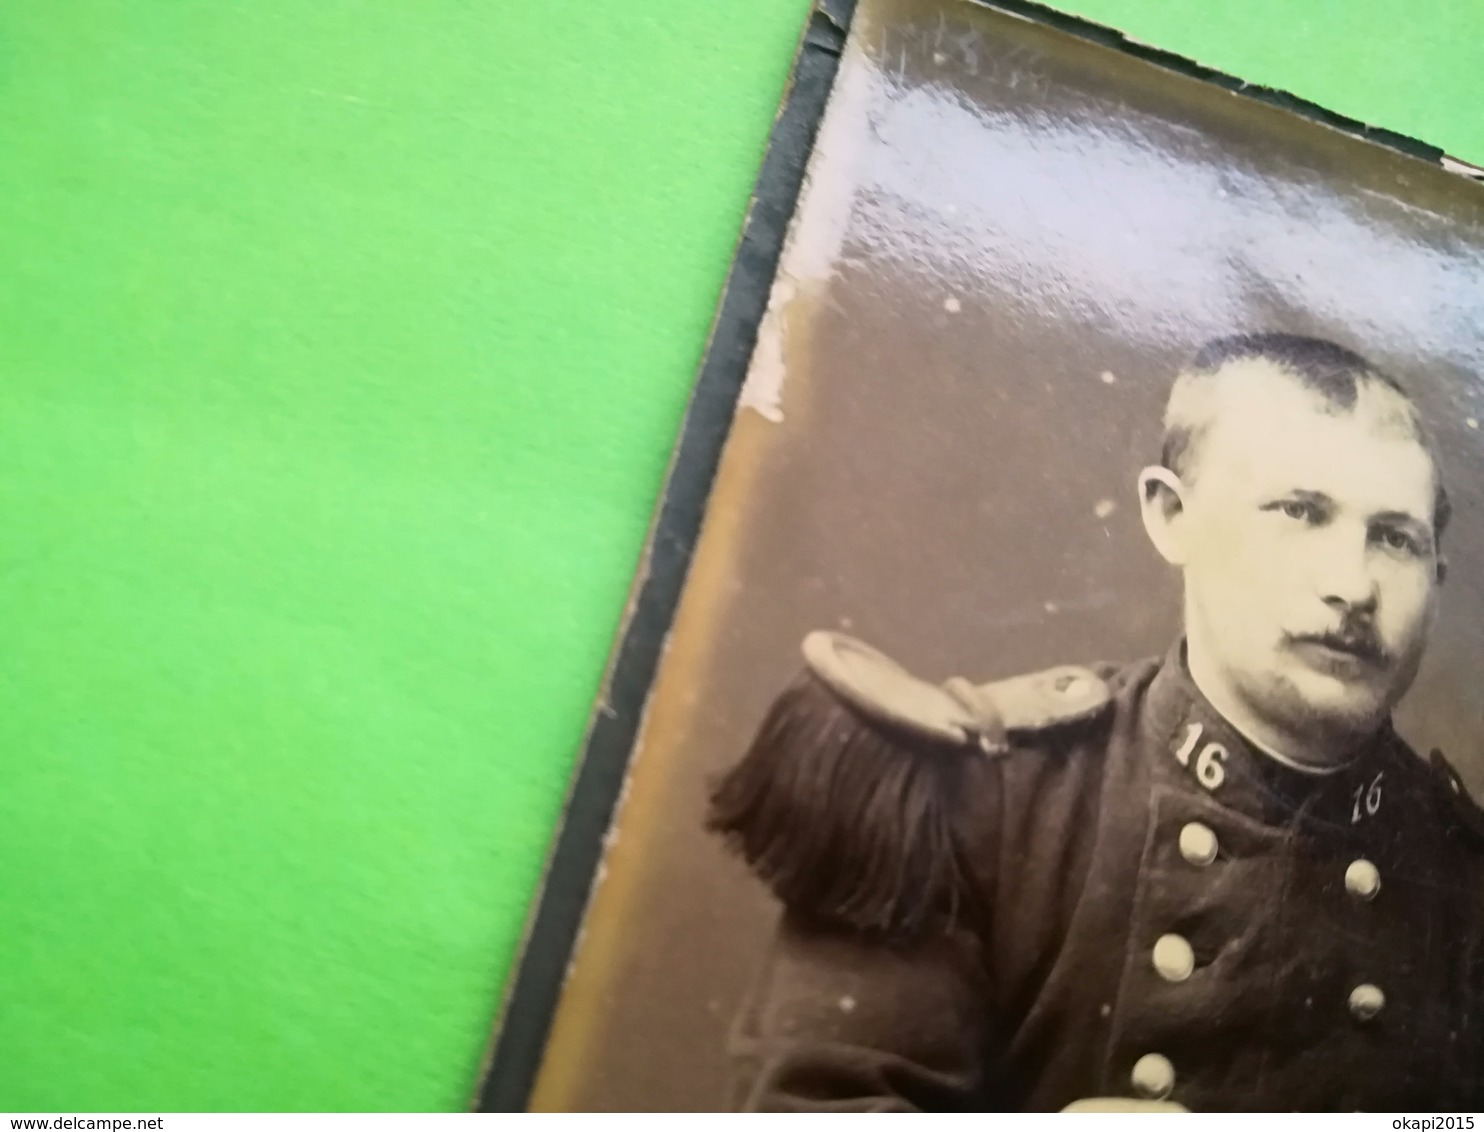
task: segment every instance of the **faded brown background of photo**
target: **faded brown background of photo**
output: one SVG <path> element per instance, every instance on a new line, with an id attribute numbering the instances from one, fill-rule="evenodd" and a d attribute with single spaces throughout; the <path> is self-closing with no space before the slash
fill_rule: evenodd
<path id="1" fill-rule="evenodd" d="M 1162 652 L 1178 632 L 1178 580 L 1148 547 L 1135 509 L 1134 473 L 1157 456 L 1160 412 L 1175 368 L 1205 340 L 1225 333 L 1281 329 L 1333 338 L 1392 370 L 1415 393 L 1440 440 L 1457 515 L 1445 543 L 1452 570 L 1431 652 L 1398 723 L 1416 748 L 1442 747 L 1477 793 L 1484 793 L 1484 500 L 1484 344 L 1484 188 L 1315 123 L 963 0 L 862 0 L 661 672 L 532 1106 L 554 1110 L 700 1110 L 727 1105 L 726 1031 L 763 952 L 776 912 L 770 897 L 701 829 L 707 785 L 740 755 L 771 699 L 799 667 L 798 643 L 811 628 L 844 628 L 923 676 L 983 681 L 1062 663 L 1130 659 Z"/>

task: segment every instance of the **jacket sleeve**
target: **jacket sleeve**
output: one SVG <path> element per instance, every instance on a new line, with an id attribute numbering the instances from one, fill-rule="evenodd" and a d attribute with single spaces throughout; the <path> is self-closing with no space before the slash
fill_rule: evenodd
<path id="1" fill-rule="evenodd" d="M 990 1040 L 977 948 L 966 933 L 940 935 L 905 948 L 876 943 L 856 933 L 807 926 L 786 914 L 763 970 L 733 1032 L 732 1049 L 735 1073 L 733 1107 L 747 1111 L 949 1111 L 984 1108 L 986 1048 Z"/>
<path id="2" fill-rule="evenodd" d="M 951 690 L 924 685 L 860 644 L 826 634 L 822 658 L 813 634 L 804 649 L 811 666 L 774 702 L 749 749 L 713 790 L 708 821 L 786 909 L 771 952 L 734 1033 L 735 1108 L 777 1111 L 875 1111 L 983 1109 L 990 1040 L 979 940 L 993 901 L 1000 828 L 1000 744 L 1012 724 L 1035 729 L 1056 721 L 1043 708 L 1061 702 L 1034 678 L 992 695 L 996 686 Z M 1108 699 L 1091 673 L 1082 683 Z"/>

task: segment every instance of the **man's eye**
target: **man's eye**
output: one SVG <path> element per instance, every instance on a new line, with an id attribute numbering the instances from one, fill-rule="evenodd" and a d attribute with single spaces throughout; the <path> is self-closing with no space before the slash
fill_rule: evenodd
<path id="1" fill-rule="evenodd" d="M 1388 549 L 1404 553 L 1417 554 L 1419 549 L 1417 542 L 1405 532 L 1394 528 L 1381 530 L 1380 538 L 1383 545 Z"/>
<path id="2" fill-rule="evenodd" d="M 1315 517 L 1315 512 L 1312 504 L 1297 500 L 1286 500 L 1279 505 L 1283 514 L 1289 518 L 1301 521 L 1312 521 Z"/>

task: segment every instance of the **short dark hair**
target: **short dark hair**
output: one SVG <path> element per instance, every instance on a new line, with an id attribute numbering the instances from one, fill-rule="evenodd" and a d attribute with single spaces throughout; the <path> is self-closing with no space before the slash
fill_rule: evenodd
<path id="1" fill-rule="evenodd" d="M 1339 413 L 1353 412 L 1363 386 L 1379 386 L 1392 392 L 1406 404 L 1415 437 L 1432 458 L 1437 477 L 1433 522 L 1435 537 L 1440 538 L 1451 517 L 1451 505 L 1442 478 L 1441 465 L 1414 399 L 1398 380 L 1355 351 L 1328 340 L 1281 332 L 1266 332 L 1219 337 L 1203 345 L 1176 378 L 1166 410 L 1161 464 L 1187 480 L 1193 474 L 1194 454 L 1211 421 L 1190 410 L 1191 394 L 1233 363 L 1250 360 L 1268 361 Z"/>

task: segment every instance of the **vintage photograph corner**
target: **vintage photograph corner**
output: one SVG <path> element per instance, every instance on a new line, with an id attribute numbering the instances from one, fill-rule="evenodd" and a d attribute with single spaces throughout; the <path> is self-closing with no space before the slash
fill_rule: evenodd
<path id="1" fill-rule="evenodd" d="M 1484 187 L 1437 164 L 1053 26 L 968 0 L 861 0 L 853 16 L 625 778 L 529 1101 L 544 1110 L 1464 1111 L 1484 1105 L 1484 735 L 1484 508 L 1484 338 Z"/>

